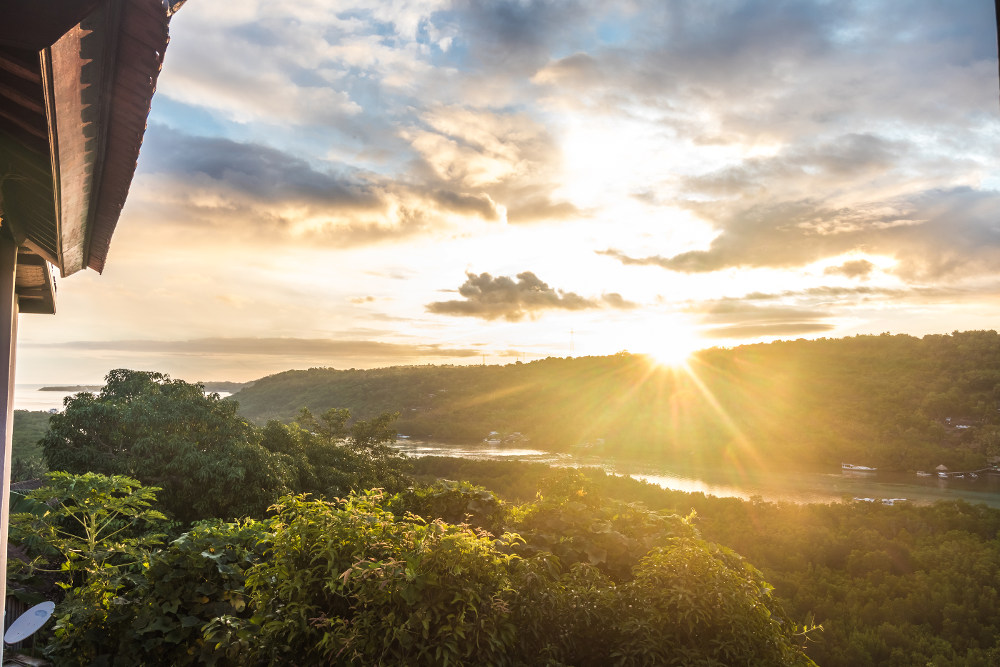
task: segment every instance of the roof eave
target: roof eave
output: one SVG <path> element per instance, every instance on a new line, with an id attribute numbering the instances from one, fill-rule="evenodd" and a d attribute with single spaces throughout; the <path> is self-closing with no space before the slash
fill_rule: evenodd
<path id="1" fill-rule="evenodd" d="M 136 165 L 155 86 L 168 40 L 169 10 L 158 0 L 107 0 L 40 54 L 48 121 L 55 204 L 57 251 L 50 259 L 64 277 L 88 267 L 102 272 L 112 236 L 125 201 Z"/>

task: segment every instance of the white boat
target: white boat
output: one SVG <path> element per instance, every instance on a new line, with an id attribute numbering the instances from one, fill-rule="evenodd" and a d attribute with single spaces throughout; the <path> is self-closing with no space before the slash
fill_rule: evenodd
<path id="1" fill-rule="evenodd" d="M 842 470 L 852 471 L 867 472 L 873 472 L 877 470 L 877 468 L 873 467 L 864 466 L 845 463 L 842 463 Z"/>
<path id="2" fill-rule="evenodd" d="M 948 473 L 944 472 L 939 472 L 938 475 L 941 478 L 948 478 Z"/>
<path id="3" fill-rule="evenodd" d="M 930 473 L 923 471 L 918 471 L 917 470 L 916 475 L 922 477 L 929 477 L 934 476 Z"/>

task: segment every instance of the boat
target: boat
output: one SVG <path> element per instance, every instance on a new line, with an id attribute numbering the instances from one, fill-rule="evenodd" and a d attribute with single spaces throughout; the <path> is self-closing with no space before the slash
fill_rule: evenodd
<path id="1" fill-rule="evenodd" d="M 933 477 L 932 473 L 930 473 L 923 471 L 918 471 L 917 470 L 916 475 L 922 477 Z"/>
<path id="2" fill-rule="evenodd" d="M 944 472 L 939 472 L 938 475 L 941 478 L 948 478 L 948 473 Z"/>
<path id="3" fill-rule="evenodd" d="M 842 470 L 850 471 L 869 472 L 875 472 L 878 468 L 859 465 L 850 464 L 846 463 L 842 463 Z"/>

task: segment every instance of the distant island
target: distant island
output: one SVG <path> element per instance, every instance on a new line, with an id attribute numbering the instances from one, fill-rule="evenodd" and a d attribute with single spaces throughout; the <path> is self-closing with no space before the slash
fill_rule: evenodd
<path id="1" fill-rule="evenodd" d="M 56 385 L 42 387 L 37 391 L 66 392 L 96 392 L 102 389 L 103 385 Z"/>

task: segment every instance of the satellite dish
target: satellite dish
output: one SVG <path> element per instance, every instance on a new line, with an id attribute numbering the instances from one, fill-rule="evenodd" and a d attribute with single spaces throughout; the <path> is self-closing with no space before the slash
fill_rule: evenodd
<path id="1" fill-rule="evenodd" d="M 13 622 L 4 635 L 3 639 L 6 644 L 14 644 L 23 640 L 30 636 L 43 626 L 53 613 L 55 605 L 52 601 L 46 601 L 34 606 L 22 614 Z"/>

